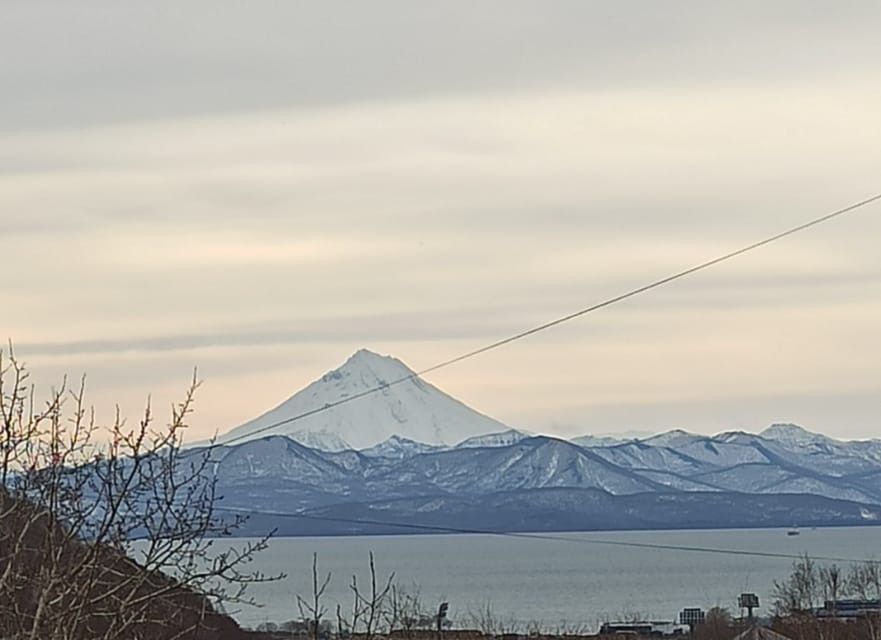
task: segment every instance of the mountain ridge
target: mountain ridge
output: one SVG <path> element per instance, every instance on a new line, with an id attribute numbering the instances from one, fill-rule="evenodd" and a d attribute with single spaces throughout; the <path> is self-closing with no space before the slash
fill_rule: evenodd
<path id="1" fill-rule="evenodd" d="M 491 527 L 605 527 L 613 522 L 641 528 L 649 520 L 659 528 L 677 528 L 688 522 L 698 526 L 747 526 L 818 523 L 875 524 L 881 519 L 881 440 L 842 441 L 790 424 L 773 424 L 759 434 L 731 430 L 710 436 L 677 429 L 643 438 L 586 435 L 570 440 L 513 429 L 470 408 L 422 380 L 400 360 L 362 350 L 272 410 L 226 434 L 216 448 L 214 473 L 226 507 L 254 513 L 260 522 L 268 522 L 266 513 L 314 514 L 368 513 L 381 520 L 383 504 L 397 516 L 417 522 L 433 520 L 425 514 L 446 508 L 453 518 L 472 517 Z M 750 513 L 745 495 L 775 511 L 766 517 Z M 738 515 L 704 513 L 729 503 Z M 550 496 L 565 496 L 566 508 L 546 502 Z M 614 512 L 645 508 L 646 516 Z M 328 525 L 323 531 L 339 534 L 345 527 Z M 315 413 L 302 420 L 285 420 L 309 411 Z M 348 397 L 358 397 L 357 402 L 335 404 Z M 818 514 L 809 514 L 812 499 Z M 313 411 L 321 406 L 332 406 L 328 411 Z"/>
<path id="2" fill-rule="evenodd" d="M 693 504 L 688 497 L 711 493 L 762 496 L 801 496 L 793 504 L 812 498 L 861 504 L 878 517 L 881 500 L 881 464 L 868 474 L 858 469 L 839 476 L 818 471 L 807 462 L 801 466 L 783 456 L 762 454 L 753 460 L 740 451 L 747 444 L 715 441 L 716 453 L 701 461 L 662 446 L 629 442 L 616 447 L 582 447 L 560 439 L 538 436 L 499 446 L 469 447 L 434 447 L 401 455 L 366 455 L 358 451 L 326 452 L 312 450 L 281 435 L 269 437 L 221 448 L 215 473 L 226 504 L 248 510 L 306 510 L 344 504 L 371 504 L 392 500 L 416 500 L 426 496 L 444 496 L 453 501 L 544 489 L 598 490 L 619 497 L 638 494 L 681 495 L 680 504 Z M 679 469 L 671 469 L 671 455 L 683 462 Z M 669 526 L 677 525 L 677 513 L 671 510 Z M 765 447 L 759 435 L 751 445 Z M 782 509 L 787 500 L 781 499 L 775 508 Z M 735 454 L 724 458 L 732 447 Z M 866 522 L 875 523 L 875 515 Z"/>

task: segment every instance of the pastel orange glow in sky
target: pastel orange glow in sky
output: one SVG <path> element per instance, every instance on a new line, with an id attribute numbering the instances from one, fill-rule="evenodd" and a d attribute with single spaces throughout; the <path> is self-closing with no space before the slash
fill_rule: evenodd
<path id="1" fill-rule="evenodd" d="M 90 398 L 106 418 L 117 401 L 133 419 L 149 392 L 160 405 L 180 397 L 195 365 L 205 381 L 193 420 L 195 436 L 227 430 L 276 404 L 362 347 L 394 355 L 417 369 L 617 294 L 881 191 L 881 8 L 875 3 L 747 2 L 725 7 L 701 3 L 539 2 L 401 3 L 149 3 L 7 4 L 0 25 L 0 248 L 6 265 L 0 285 L 0 328 L 46 388 L 65 374 L 89 373 Z M 875 206 L 694 277 L 429 377 L 442 389 L 511 426 L 560 435 L 682 428 L 706 433 L 792 422 L 839 437 L 876 437 L 881 425 L 881 207 Z"/>

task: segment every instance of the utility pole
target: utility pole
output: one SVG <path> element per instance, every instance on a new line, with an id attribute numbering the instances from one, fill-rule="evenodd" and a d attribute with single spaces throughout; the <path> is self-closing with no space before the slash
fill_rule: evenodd
<path id="1" fill-rule="evenodd" d="M 437 640 L 441 640 L 443 631 L 443 624 L 447 616 L 449 606 L 449 602 L 444 602 L 440 604 L 436 617 L 436 622 Z"/>

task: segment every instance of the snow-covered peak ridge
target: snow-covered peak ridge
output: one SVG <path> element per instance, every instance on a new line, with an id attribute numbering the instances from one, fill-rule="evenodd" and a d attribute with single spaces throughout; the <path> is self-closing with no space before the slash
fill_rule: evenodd
<path id="1" fill-rule="evenodd" d="M 423 443 L 396 435 L 392 435 L 391 437 L 384 441 L 371 447 L 360 450 L 360 453 L 369 457 L 379 457 L 401 459 L 427 452 L 442 450 L 446 448 L 444 445 L 435 445 Z"/>
<path id="2" fill-rule="evenodd" d="M 679 429 L 675 429 L 639 441 L 656 446 L 674 447 L 674 448 L 691 443 L 697 440 L 703 440 L 709 437 L 695 434 Z"/>
<path id="3" fill-rule="evenodd" d="M 328 452 L 337 452 L 351 450 L 352 446 L 337 434 L 325 430 L 319 431 L 301 430 L 292 432 L 286 436 L 310 448 Z"/>
<path id="4" fill-rule="evenodd" d="M 579 446 L 591 448 L 596 448 L 613 447 L 618 445 L 642 441 L 654 437 L 654 433 L 642 431 L 625 431 L 627 432 L 611 433 L 587 434 L 568 439 L 573 443 Z"/>
<path id="5" fill-rule="evenodd" d="M 360 387 L 364 390 L 389 384 L 408 382 L 419 382 L 415 372 L 401 361 L 391 356 L 382 355 L 366 349 L 360 349 L 346 360 L 341 366 L 325 374 L 320 381 L 325 383 L 332 384 L 345 380 Z"/>
<path id="6" fill-rule="evenodd" d="M 378 376 L 401 377 L 415 375 L 415 372 L 400 360 L 390 355 L 382 355 L 367 349 L 362 348 L 349 357 L 343 365 L 335 371 L 364 372 L 368 371 Z"/>
<path id="7" fill-rule="evenodd" d="M 503 447 L 515 444 L 527 438 L 533 437 L 533 434 L 515 429 L 509 429 L 505 431 L 474 436 L 466 439 L 456 445 L 455 449 L 472 448 L 495 447 Z"/>
<path id="8" fill-rule="evenodd" d="M 737 444 L 753 444 L 765 441 L 771 441 L 790 448 L 801 448 L 821 444 L 846 444 L 848 441 L 841 441 L 819 433 L 812 432 L 798 425 L 777 423 L 758 433 L 739 430 L 717 433 L 713 435 L 693 433 L 680 429 L 675 429 L 647 437 L 627 438 L 613 434 L 603 438 L 596 436 L 584 436 L 572 440 L 584 446 L 601 446 L 615 440 L 619 443 L 636 441 L 654 446 L 679 447 L 695 442 L 710 441 Z"/>
<path id="9" fill-rule="evenodd" d="M 802 447 L 820 443 L 839 442 L 834 439 L 827 436 L 809 431 L 798 425 L 792 424 L 773 424 L 758 435 L 767 440 L 773 440 L 788 446 Z"/>

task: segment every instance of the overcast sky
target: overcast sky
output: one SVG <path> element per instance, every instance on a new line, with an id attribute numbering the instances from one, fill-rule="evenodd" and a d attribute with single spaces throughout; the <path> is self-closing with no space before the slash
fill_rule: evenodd
<path id="1" fill-rule="evenodd" d="M 0 126 L 0 327 L 45 388 L 65 374 L 89 374 L 90 398 L 105 418 L 117 402 L 133 417 L 149 392 L 161 406 L 180 396 L 195 365 L 205 381 L 193 420 L 195 436 L 228 429 L 268 409 L 363 346 L 397 356 L 416 369 L 592 303 L 881 191 L 881 6 L 876 2 L 411 2 L 6 2 L 0 5 Z M 877 205 L 687 280 L 430 376 L 432 383 L 512 426 L 561 435 L 681 428 L 707 433 L 790 421 L 843 438 L 881 436 L 881 206 Z"/>

